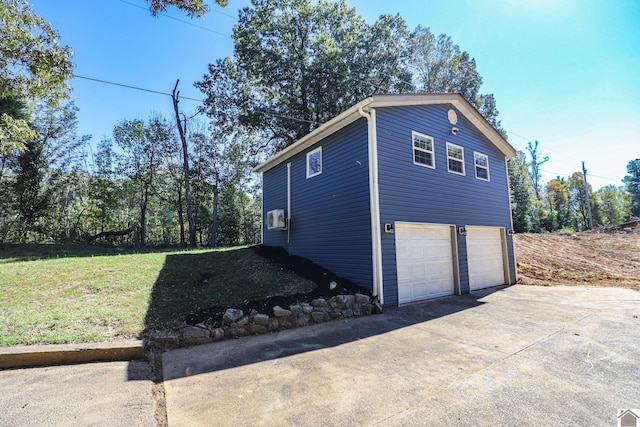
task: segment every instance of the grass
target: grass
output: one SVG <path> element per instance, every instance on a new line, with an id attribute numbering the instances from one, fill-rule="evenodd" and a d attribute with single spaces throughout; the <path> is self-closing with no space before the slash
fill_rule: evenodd
<path id="1" fill-rule="evenodd" d="M 233 248 L 210 250 L 147 250 L 140 252 L 119 249 L 61 245 L 21 245 L 0 248 L 0 345 L 87 342 L 100 342 L 126 337 L 139 337 L 152 330 L 168 330 L 180 327 L 185 316 L 199 309 L 217 305 L 232 305 L 285 292 L 308 291 L 316 285 L 284 270 L 246 248 Z"/>

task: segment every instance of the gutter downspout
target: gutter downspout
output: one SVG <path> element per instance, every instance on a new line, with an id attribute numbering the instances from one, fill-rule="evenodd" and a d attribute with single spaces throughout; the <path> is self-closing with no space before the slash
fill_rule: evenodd
<path id="1" fill-rule="evenodd" d="M 291 161 L 287 165 L 287 221 L 287 243 L 290 243 L 291 216 Z"/>
<path id="2" fill-rule="evenodd" d="M 373 284 L 373 296 L 378 298 L 379 303 L 384 305 L 383 279 L 382 266 L 381 237 L 379 201 L 378 180 L 378 164 L 377 143 L 376 120 L 376 113 L 375 109 L 371 109 L 366 113 L 361 106 L 358 109 L 359 114 L 367 119 L 368 127 L 368 151 L 369 173 L 370 203 L 371 220 L 372 248 Z"/>
<path id="3" fill-rule="evenodd" d="M 509 203 L 509 209 L 510 225 L 512 231 L 513 229 L 513 215 L 511 201 L 511 188 L 509 174 L 508 164 L 509 158 L 505 156 L 505 169 L 507 181 L 507 191 Z M 513 234 L 511 237 L 511 251 L 513 255 L 513 265 L 515 273 L 514 283 L 517 283 L 518 279 L 517 263 L 514 239 Z M 511 279 L 510 266 L 508 266 L 507 270 L 509 274 L 509 285 L 511 285 Z M 508 240 L 508 236 L 504 237 Z M 508 253 L 508 247 L 507 249 L 507 255 Z"/>

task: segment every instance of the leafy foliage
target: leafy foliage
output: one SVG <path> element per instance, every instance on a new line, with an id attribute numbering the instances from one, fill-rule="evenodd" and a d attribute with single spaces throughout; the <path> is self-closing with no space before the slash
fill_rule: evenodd
<path id="1" fill-rule="evenodd" d="M 205 110 L 219 128 L 241 127 L 247 132 L 260 134 L 262 142 L 252 147 L 255 153 L 265 150 L 269 153 L 287 146 L 356 103 L 375 93 L 405 93 L 418 91 L 441 92 L 459 92 L 480 110 L 491 123 L 498 125 L 494 96 L 479 94 L 481 79 L 475 68 L 475 62 L 446 36 L 434 37 L 428 28 L 419 27 L 411 33 L 400 16 L 383 15 L 373 24 L 368 23 L 343 1 L 337 2 L 301 0 L 253 0 L 252 7 L 243 9 L 234 32 L 235 47 L 234 56 L 211 64 L 207 75 L 197 85 L 206 95 Z"/>
<path id="2" fill-rule="evenodd" d="M 631 196 L 631 205 L 632 214 L 637 217 L 640 217 L 640 158 L 630 161 L 627 165 L 627 171 L 629 175 L 625 176 L 624 179 L 628 191 Z"/>
<path id="3" fill-rule="evenodd" d="M 596 194 L 599 200 L 600 208 L 600 214 L 602 218 L 602 224 L 607 225 L 613 225 L 620 224 L 627 220 L 631 212 L 631 198 L 629 193 L 622 187 L 613 185 L 609 185 L 599 189 Z"/>
<path id="4" fill-rule="evenodd" d="M 67 98 L 70 89 L 66 81 L 72 76 L 73 65 L 71 59 L 73 52 L 68 46 L 61 46 L 58 41 L 60 37 L 59 33 L 42 18 L 36 15 L 26 0 L 1 0 L 0 5 L 0 156 L 4 156 L 23 149 L 25 143 L 36 136 L 30 126 L 24 108 L 29 101 L 45 100 L 49 103 L 58 103 Z"/>
<path id="5" fill-rule="evenodd" d="M 508 161 L 508 168 L 510 188 L 512 214 L 514 231 L 519 232 L 525 232 L 532 231 L 532 216 L 531 214 L 534 202 L 532 187 L 526 161 L 526 155 L 522 152 L 518 152 L 517 156 Z"/>
<path id="6" fill-rule="evenodd" d="M 150 6 L 151 13 L 155 16 L 171 7 L 175 7 L 179 9 L 187 12 L 188 16 L 201 18 L 207 14 L 210 10 L 210 8 L 205 1 L 201 0 L 147 0 Z M 224 7 L 228 5 L 229 0 L 214 0 L 218 5 Z"/>

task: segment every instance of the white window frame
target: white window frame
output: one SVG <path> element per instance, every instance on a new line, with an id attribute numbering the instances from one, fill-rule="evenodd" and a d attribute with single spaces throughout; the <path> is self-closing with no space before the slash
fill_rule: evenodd
<path id="1" fill-rule="evenodd" d="M 474 171 L 476 179 L 482 180 L 487 182 L 490 181 L 490 173 L 489 160 L 489 156 L 483 153 L 477 152 L 474 151 Z M 486 160 L 486 167 L 478 164 L 476 162 L 476 156 L 481 156 L 485 158 Z M 487 178 L 483 178 L 478 176 L 478 168 L 485 169 Z"/>
<path id="2" fill-rule="evenodd" d="M 464 150 L 464 148 L 458 145 L 448 142 L 446 142 L 447 165 L 448 172 L 464 176 L 465 174 Z M 451 160 L 461 162 L 462 166 L 462 173 L 451 169 L 449 162 Z M 452 147 L 461 150 L 462 160 L 455 157 L 451 157 L 449 154 L 449 148 Z"/>
<path id="3" fill-rule="evenodd" d="M 322 174 L 323 167 L 322 152 L 322 147 L 319 147 L 311 151 L 306 154 L 306 178 L 308 179 L 319 175 Z M 320 159 L 320 167 L 319 171 L 312 173 L 311 174 L 310 167 L 310 157 L 317 153 L 319 153 Z"/>
<path id="4" fill-rule="evenodd" d="M 435 141 L 433 137 L 418 132 L 412 131 L 412 140 L 411 138 L 413 164 L 424 167 L 435 169 Z M 431 166 L 423 163 L 416 162 L 415 157 L 415 150 L 425 153 L 431 154 Z M 423 149 L 415 146 L 415 136 L 422 138 L 427 139 L 431 141 L 431 150 Z"/>

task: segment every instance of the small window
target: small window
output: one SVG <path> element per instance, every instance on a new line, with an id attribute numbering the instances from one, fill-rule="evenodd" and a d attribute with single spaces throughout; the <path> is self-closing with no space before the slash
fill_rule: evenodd
<path id="1" fill-rule="evenodd" d="M 412 132 L 413 148 L 413 162 L 417 165 L 435 168 L 434 155 L 434 145 L 433 138 L 416 132 Z"/>
<path id="2" fill-rule="evenodd" d="M 318 175 L 322 173 L 322 147 L 320 147 L 306 154 L 306 158 L 307 168 L 307 179 Z"/>
<path id="3" fill-rule="evenodd" d="M 465 175 L 464 164 L 464 152 L 462 147 L 449 143 L 446 144 L 447 149 L 448 171 L 456 174 Z"/>
<path id="4" fill-rule="evenodd" d="M 488 156 L 482 153 L 474 152 L 475 174 L 476 178 L 481 180 L 490 181 L 489 174 L 489 163 Z"/>

